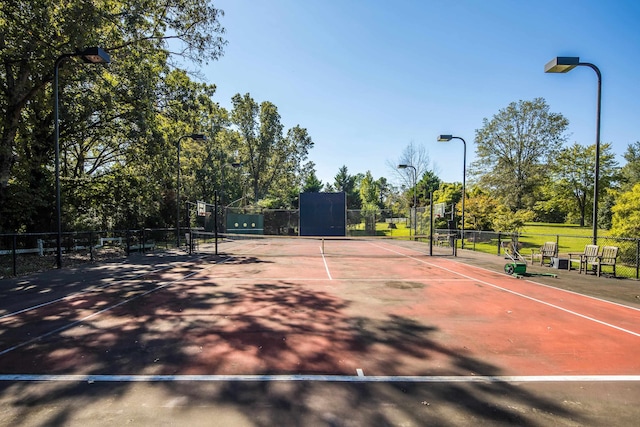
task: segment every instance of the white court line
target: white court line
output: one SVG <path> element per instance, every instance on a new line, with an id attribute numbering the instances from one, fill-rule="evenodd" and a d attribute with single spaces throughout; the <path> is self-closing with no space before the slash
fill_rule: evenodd
<path id="1" fill-rule="evenodd" d="M 0 351 L 0 356 L 38 341 L 49 336 L 62 332 L 106 312 L 142 297 L 167 287 L 171 285 L 187 279 L 195 275 L 211 268 L 220 263 L 224 262 L 231 258 L 226 258 L 216 262 L 210 266 L 190 273 L 178 279 L 171 281 L 135 296 L 123 300 L 116 304 L 107 307 L 68 324 L 30 339 Z"/>
<path id="2" fill-rule="evenodd" d="M 330 280 L 336 282 L 387 282 L 391 280 L 396 281 L 407 281 L 431 283 L 435 280 L 438 282 L 458 282 L 465 281 L 467 280 L 462 278 L 454 279 L 433 279 L 421 277 L 397 279 L 396 277 L 383 277 L 385 278 L 376 277 L 366 278 L 368 277 L 352 278 L 334 278 L 330 277 L 326 278 L 285 277 L 264 277 L 260 276 L 250 277 L 230 277 L 218 276 L 218 279 L 228 281 L 237 281 L 249 283 L 253 281 L 257 282 L 266 281 L 281 281 L 285 280 L 289 281 L 310 282 L 320 282 Z"/>
<path id="3" fill-rule="evenodd" d="M 91 292 L 95 292 L 106 289 L 113 286 L 122 284 L 125 282 L 133 280 L 171 268 L 176 267 L 176 265 L 192 262 L 192 260 L 172 264 L 146 272 L 137 274 L 133 276 L 95 287 L 69 294 L 62 297 L 58 298 L 19 310 L 1 315 L 0 320 L 50 305 L 62 301 L 69 299 Z M 195 259 L 203 258 L 201 256 Z"/>
<path id="4" fill-rule="evenodd" d="M 640 338 L 640 333 L 635 332 L 597 319 L 565 308 L 521 293 L 466 275 L 435 264 L 430 263 L 422 260 L 385 247 L 379 246 L 380 247 L 387 250 L 404 256 L 408 258 L 419 262 L 448 272 L 465 278 L 512 294 L 559 310 L 573 315 L 599 324 Z"/>
<path id="5" fill-rule="evenodd" d="M 619 303 L 588 295 L 583 294 L 573 291 L 556 287 L 551 285 L 549 285 L 529 279 L 524 279 L 526 282 L 558 291 L 578 296 L 584 298 L 609 304 L 629 309 L 636 311 L 640 311 L 640 308 L 635 307 Z M 482 267 L 474 265 L 473 267 L 490 273 L 496 274 L 496 272 L 492 270 Z M 456 261 L 451 261 L 461 264 L 465 264 L 460 262 Z"/>
<path id="6" fill-rule="evenodd" d="M 0 381 L 23 382 L 85 382 L 89 383 L 102 382 L 126 382 L 130 383 L 135 382 L 277 382 L 281 381 L 294 382 L 298 381 L 319 382 L 378 383 L 512 383 L 574 382 L 640 382 L 640 375 L 556 375 L 522 376 L 401 376 L 319 375 L 167 375 L 47 375 L 25 374 L 4 374 L 0 376 Z"/>
<path id="7" fill-rule="evenodd" d="M 333 279 L 330 272 L 325 255 L 324 254 L 323 248 L 321 246 L 320 250 L 323 261 L 327 275 L 329 279 L 329 280 L 333 280 Z"/>

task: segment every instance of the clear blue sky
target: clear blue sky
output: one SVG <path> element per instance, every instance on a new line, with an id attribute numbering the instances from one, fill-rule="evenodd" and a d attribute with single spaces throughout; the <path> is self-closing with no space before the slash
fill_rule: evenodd
<path id="1" fill-rule="evenodd" d="M 296 125 L 306 127 L 315 144 L 309 155 L 322 182 L 332 182 L 342 164 L 353 174 L 371 171 L 374 177 L 394 178 L 387 161 L 395 162 L 408 144 L 424 145 L 440 178 L 447 182 L 462 181 L 462 142 L 436 143 L 438 134 L 453 134 L 467 140 L 467 164 L 475 159 L 474 131 L 509 103 L 543 97 L 553 112 L 562 113 L 569 121 L 569 143 L 591 144 L 595 143 L 596 74 L 588 67 L 579 67 L 567 74 L 544 74 L 544 64 L 556 56 L 577 56 L 598 66 L 603 74 L 601 142 L 611 142 L 621 164 L 625 163 L 621 155 L 629 144 L 640 139 L 640 0 L 454 0 L 400 0 L 396 1 L 358 0 L 218 0 L 213 3 L 226 12 L 222 20 L 228 42 L 224 57 L 203 67 L 207 82 L 217 84 L 216 102 L 229 109 L 232 95 L 248 93 L 258 102 L 271 101 L 277 106 L 286 129 Z"/>

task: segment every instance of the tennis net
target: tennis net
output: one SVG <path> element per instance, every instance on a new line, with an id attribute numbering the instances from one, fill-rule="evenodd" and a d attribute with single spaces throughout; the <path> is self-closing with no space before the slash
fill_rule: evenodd
<path id="1" fill-rule="evenodd" d="M 428 235 L 422 239 L 412 240 L 408 237 L 369 236 L 365 237 L 303 236 L 262 235 L 254 234 L 238 234 L 220 233 L 216 236 L 210 232 L 193 232 L 193 251 L 199 253 L 240 256 L 295 257 L 313 257 L 317 256 L 334 257 L 389 257 L 424 256 L 429 255 Z"/>

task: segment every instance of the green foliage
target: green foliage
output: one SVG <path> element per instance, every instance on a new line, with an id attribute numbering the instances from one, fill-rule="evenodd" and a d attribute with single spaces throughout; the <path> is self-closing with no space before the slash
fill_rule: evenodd
<path id="1" fill-rule="evenodd" d="M 367 171 L 364 176 L 360 183 L 360 188 L 359 192 L 362 205 L 377 206 L 379 202 L 380 198 L 380 190 L 377 181 L 375 181 L 370 171 Z"/>
<path id="2" fill-rule="evenodd" d="M 303 188 L 303 192 L 320 192 L 323 187 L 323 183 L 318 178 L 315 173 L 315 171 L 311 171 L 307 176 L 305 180 Z"/>
<path id="3" fill-rule="evenodd" d="M 629 191 L 622 192 L 618 197 L 615 204 L 612 209 L 613 214 L 612 219 L 611 234 L 614 236 L 640 238 L 640 183 L 633 186 Z"/>
<path id="4" fill-rule="evenodd" d="M 548 165 L 565 140 L 564 132 L 569 123 L 561 114 L 551 113 L 544 99 L 537 98 L 532 101 L 524 101 L 514 102 L 500 111 L 490 120 L 484 119 L 482 128 L 476 131 L 476 152 L 477 160 L 472 163 L 470 171 L 482 187 L 491 188 L 496 197 L 513 211 L 525 208 L 532 208 L 536 200 L 534 195 L 543 178 L 548 174 Z"/>
<path id="5" fill-rule="evenodd" d="M 343 165 L 339 170 L 334 179 L 333 189 L 337 192 L 345 192 L 347 200 L 347 209 L 361 209 L 361 201 L 359 192 L 357 186 L 358 180 L 358 176 L 349 174 L 347 166 Z"/>
<path id="6" fill-rule="evenodd" d="M 615 205 L 618 191 L 613 189 L 606 189 L 606 191 L 599 201 L 598 213 L 598 217 L 597 219 L 599 228 L 610 229 L 612 225 L 613 212 L 612 210 Z"/>
<path id="7" fill-rule="evenodd" d="M 301 188 L 302 184 L 300 180 L 303 164 L 307 157 L 309 151 L 313 146 L 313 142 L 306 129 L 296 126 L 288 130 L 286 136 L 282 135 L 284 128 L 280 120 L 280 116 L 275 105 L 266 101 L 258 105 L 248 93 L 242 96 L 238 93 L 232 98 L 233 108 L 230 116 L 232 124 L 237 126 L 240 139 L 240 143 L 238 147 L 238 155 L 249 180 L 249 185 L 255 202 L 267 196 L 270 192 L 287 191 L 290 187 Z"/>
<path id="8" fill-rule="evenodd" d="M 548 222 L 563 223 L 567 217 L 567 204 L 565 200 L 560 198 L 552 198 L 548 199 L 543 199 L 536 202 L 533 207 L 533 211 L 535 214 L 535 220 L 543 222 Z"/>
<path id="9" fill-rule="evenodd" d="M 168 160 L 172 141 L 185 132 L 194 132 L 209 115 L 206 99 L 213 93 L 213 86 L 195 85 L 170 62 L 176 56 L 196 64 L 218 59 L 226 43 L 221 37 L 224 31 L 219 22 L 222 12 L 209 3 L 198 0 L 143 0 L 90 2 L 77 0 L 7 0 L 0 3 L 0 170 L 0 230 L 51 230 L 53 223 L 52 161 L 53 157 L 52 86 L 54 63 L 57 58 L 91 46 L 101 46 L 111 54 L 112 64 L 105 66 L 85 66 L 74 57 L 62 61 L 59 76 L 60 133 L 63 193 L 63 221 L 70 227 L 82 227 L 104 222 L 93 206 L 95 200 L 108 200 L 107 193 L 115 188 L 99 185 L 103 182 L 116 183 L 120 168 L 126 167 L 127 174 L 160 182 L 164 190 L 156 193 L 169 195 L 164 189 L 172 187 L 165 171 L 176 169 Z M 123 224 L 134 221 L 139 207 L 126 207 L 136 199 L 135 193 L 149 189 L 137 182 L 124 182 L 118 178 L 119 189 L 114 192 L 116 210 L 108 223 Z M 149 161 L 157 161 L 156 175 L 129 167 L 143 165 Z M 31 207 L 17 216 L 21 199 Z M 96 195 L 95 188 L 102 188 L 104 192 Z M 161 203 L 171 203 L 165 196 Z"/>
<path id="10" fill-rule="evenodd" d="M 417 195 L 419 201 L 418 205 L 424 206 L 428 205 L 430 198 L 431 192 L 437 192 L 438 189 L 441 188 L 442 182 L 432 170 L 428 170 L 423 173 L 422 177 L 416 185 Z"/>
<path id="11" fill-rule="evenodd" d="M 525 224 L 527 222 L 532 220 L 534 216 L 534 212 L 527 210 L 519 210 L 514 213 L 506 205 L 499 205 L 494 214 L 492 220 L 492 226 L 493 230 L 515 234 L 521 231 Z"/>
<path id="12" fill-rule="evenodd" d="M 434 191 L 433 196 L 434 203 L 457 204 L 462 198 L 462 183 L 441 183 L 438 189 Z"/>
<path id="13" fill-rule="evenodd" d="M 585 225 L 587 216 L 592 212 L 594 180 L 595 174 L 594 170 L 595 158 L 595 144 L 585 147 L 575 143 L 572 146 L 562 149 L 551 166 L 552 175 L 553 179 L 547 184 L 552 186 L 554 193 L 554 198 L 564 201 L 569 209 L 569 213 L 578 216 L 580 225 Z M 610 144 L 601 144 L 600 153 L 600 169 L 599 180 L 600 188 L 606 188 L 616 181 L 618 168 Z"/>
<path id="14" fill-rule="evenodd" d="M 625 153 L 624 157 L 627 162 L 620 170 L 621 179 L 623 190 L 627 191 L 640 181 L 640 141 L 636 141 L 635 143 L 629 144 Z"/>
<path id="15" fill-rule="evenodd" d="M 465 229 L 486 230 L 492 229 L 492 224 L 493 218 L 497 211 L 499 206 L 499 202 L 486 191 L 478 187 L 477 187 L 470 191 L 465 202 Z"/>

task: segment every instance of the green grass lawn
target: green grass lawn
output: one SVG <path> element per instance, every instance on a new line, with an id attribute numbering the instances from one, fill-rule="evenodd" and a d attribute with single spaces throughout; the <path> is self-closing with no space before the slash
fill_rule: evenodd
<path id="1" fill-rule="evenodd" d="M 407 237 L 410 235 L 411 229 L 404 223 L 395 223 L 395 228 L 391 228 L 389 223 L 383 222 L 376 222 L 375 226 L 376 230 L 375 235 L 378 236 Z M 364 222 L 357 224 L 348 225 L 348 234 L 352 236 L 361 236 L 370 235 L 371 233 L 366 231 Z"/>
<path id="2" fill-rule="evenodd" d="M 537 251 L 546 241 L 558 242 L 558 249 L 560 257 L 566 257 L 568 253 L 582 253 L 586 244 L 591 244 L 592 229 L 589 225 L 583 227 L 572 224 L 528 223 L 519 234 L 519 253 L 529 260 L 533 249 Z M 626 241 L 609 237 L 607 230 L 599 230 L 598 234 L 599 238 L 598 242 L 600 246 L 611 245 L 620 247 L 617 275 L 621 277 L 637 277 L 635 256 L 637 243 L 632 240 Z M 511 238 L 508 233 L 500 233 L 500 240 L 495 232 L 484 232 L 479 234 L 475 242 L 468 233 L 464 244 L 465 249 L 494 254 L 504 254 L 504 250 L 501 246 L 501 242 L 510 242 Z M 376 227 L 376 235 L 402 238 L 409 237 L 413 231 L 404 223 L 397 223 L 394 228 L 384 222 L 377 222 Z M 371 233 L 365 230 L 365 223 L 348 226 L 349 235 L 354 236 L 370 235 Z M 458 239 L 458 248 L 463 243 Z"/>
<path id="3" fill-rule="evenodd" d="M 557 236 L 561 236 L 560 248 L 561 252 L 566 248 L 566 252 L 573 251 L 581 251 L 585 244 L 589 243 L 588 239 L 592 233 L 592 228 L 587 226 L 583 227 L 571 224 L 531 223 L 525 226 L 522 231 L 520 241 L 524 249 L 538 248 L 543 245 L 546 241 L 556 241 Z M 402 237 L 411 235 L 411 229 L 404 223 L 399 223 L 395 224 L 395 228 L 390 228 L 390 224 L 382 222 L 376 222 L 376 236 L 383 236 Z M 497 252 L 497 239 L 492 242 L 477 242 L 477 250 L 489 252 Z M 371 234 L 366 232 L 364 223 L 359 223 L 348 227 L 350 234 L 355 236 Z M 605 236 L 607 230 L 599 230 L 599 236 Z M 488 249 L 494 247 L 493 251 Z"/>
<path id="4" fill-rule="evenodd" d="M 563 224 L 541 223 L 530 223 L 525 225 L 522 231 L 524 233 L 556 235 L 577 236 L 590 237 L 592 234 L 592 226 L 581 226 L 573 224 Z M 607 230 L 599 230 L 598 234 L 602 235 L 606 234 Z"/>
<path id="5" fill-rule="evenodd" d="M 570 224 L 528 223 L 522 230 L 519 237 L 520 251 L 523 255 L 529 255 L 532 249 L 538 249 L 546 242 L 551 241 L 559 243 L 559 253 L 564 254 L 571 252 L 582 252 L 586 244 L 591 244 L 592 227 L 581 227 L 576 225 Z M 476 242 L 475 245 L 465 244 L 465 247 L 469 246 L 473 246 L 474 250 L 490 253 L 498 253 L 498 239 L 494 238 L 487 241 Z M 507 233 L 501 236 L 502 240 L 511 240 Z M 602 230 L 598 235 L 605 238 L 606 230 Z"/>

